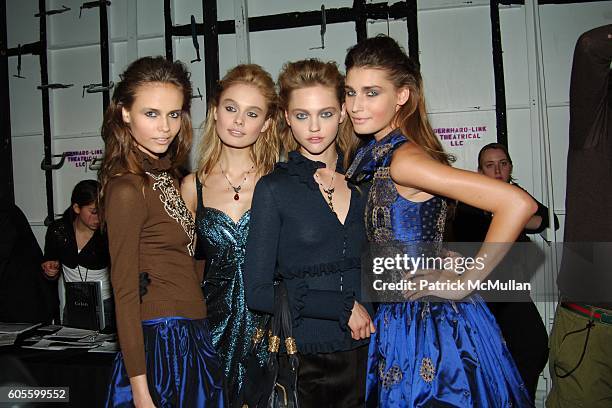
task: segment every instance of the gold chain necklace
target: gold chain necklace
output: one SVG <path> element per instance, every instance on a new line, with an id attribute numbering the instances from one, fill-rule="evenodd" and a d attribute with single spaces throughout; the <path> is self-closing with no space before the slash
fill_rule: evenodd
<path id="1" fill-rule="evenodd" d="M 233 185 L 224 171 L 219 161 L 219 167 L 222 173 L 229 185 L 233 190 L 235 194 L 234 193 L 233 200 L 238 201 L 240 197 L 239 198 L 239 193 L 241 189 L 243 184 L 247 181 L 247 177 L 249 173 L 253 170 L 254 166 L 254 163 L 249 170 L 244 173 L 244 178 L 241 183 L 237 186 Z"/>
<path id="2" fill-rule="evenodd" d="M 333 204 L 333 195 L 335 191 L 334 183 L 335 175 L 336 174 L 334 169 L 332 176 L 330 184 L 328 188 L 327 188 L 323 185 L 322 181 L 317 181 L 324 193 L 326 194 L 327 198 L 327 203 L 330 209 L 334 214 L 335 212 Z M 321 180 L 319 174 L 315 172 L 315 176 L 317 180 Z M 338 158 L 336 155 L 336 159 L 335 162 L 337 162 Z"/>

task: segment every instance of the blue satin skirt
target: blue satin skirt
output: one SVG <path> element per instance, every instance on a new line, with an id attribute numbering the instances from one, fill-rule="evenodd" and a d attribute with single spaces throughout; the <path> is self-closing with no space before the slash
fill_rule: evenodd
<path id="1" fill-rule="evenodd" d="M 506 346 L 499 328 L 483 300 L 477 294 L 469 300 L 461 302 L 440 301 L 435 303 L 425 301 L 388 304 L 381 304 L 375 316 L 376 333 L 371 337 L 368 360 L 366 391 L 367 407 L 495 407 L 533 407 L 525 386 Z"/>
<path id="2" fill-rule="evenodd" d="M 165 317 L 142 322 L 144 335 L 147 379 L 150 394 L 156 407 L 206 407 L 223 408 L 224 404 L 222 374 L 215 350 L 212 345 L 207 319 L 192 320 L 180 317 Z M 106 403 L 106 407 L 134 407 L 130 383 L 121 353 L 117 353 L 114 365 Z"/>

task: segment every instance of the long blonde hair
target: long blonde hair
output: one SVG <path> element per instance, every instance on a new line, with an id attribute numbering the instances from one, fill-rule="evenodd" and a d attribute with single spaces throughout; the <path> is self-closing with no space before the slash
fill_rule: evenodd
<path id="1" fill-rule="evenodd" d="M 344 77 L 339 71 L 337 65 L 333 62 L 323 62 L 317 59 L 307 59 L 288 63 L 283 66 L 278 80 L 279 88 L 280 107 L 283 111 L 288 109 L 291 93 L 295 90 L 319 85 L 331 88 L 335 91 L 340 105 L 344 104 L 345 96 L 345 86 Z M 350 119 L 346 118 L 339 126 L 336 142 L 336 146 L 344 155 L 344 169 L 348 168 L 358 145 L 359 140 L 354 133 Z M 283 121 L 284 125 L 279 132 L 285 149 L 289 151 L 298 149 L 299 145 L 293 136 L 288 125 Z"/>
<path id="2" fill-rule="evenodd" d="M 396 114 L 393 122 L 398 124 L 403 134 L 426 151 L 435 160 L 448 165 L 455 160 L 453 156 L 446 153 L 434 132 L 429 122 L 426 107 L 423 83 L 419 65 L 407 55 L 395 40 L 382 34 L 375 37 L 367 39 L 350 48 L 345 60 L 345 66 L 347 74 L 353 68 L 379 68 L 385 70 L 390 80 L 396 88 L 407 87 L 410 93 L 408 101 L 402 106 Z"/>
<path id="3" fill-rule="evenodd" d="M 209 104 L 202 138 L 199 144 L 196 174 L 209 174 L 219 161 L 223 144 L 216 132 L 216 121 L 214 117 L 214 111 L 219 105 L 223 92 L 235 84 L 243 84 L 255 86 L 266 100 L 267 106 L 266 119 L 270 121 L 266 130 L 260 134 L 256 141 L 250 148 L 251 158 L 254 164 L 256 174 L 260 176 L 271 172 L 279 159 L 280 149 L 280 142 L 277 132 L 277 125 L 279 116 L 278 105 L 278 96 L 275 89 L 275 84 L 269 73 L 260 66 L 255 64 L 242 64 L 233 68 L 219 81 L 214 95 L 211 99 Z"/>

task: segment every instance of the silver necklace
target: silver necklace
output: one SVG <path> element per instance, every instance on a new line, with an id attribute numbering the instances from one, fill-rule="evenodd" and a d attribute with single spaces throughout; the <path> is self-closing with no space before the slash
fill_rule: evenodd
<path id="1" fill-rule="evenodd" d="M 239 193 L 241 189 L 243 184 L 247 181 L 247 177 L 249 173 L 253 170 L 254 166 L 254 163 L 249 170 L 244 173 L 244 177 L 242 181 L 238 186 L 234 186 L 231 182 L 227 175 L 224 171 L 219 161 L 219 167 L 222 173 L 229 185 L 233 190 L 235 194 L 234 193 L 233 200 L 238 201 L 240 197 L 239 198 Z"/>

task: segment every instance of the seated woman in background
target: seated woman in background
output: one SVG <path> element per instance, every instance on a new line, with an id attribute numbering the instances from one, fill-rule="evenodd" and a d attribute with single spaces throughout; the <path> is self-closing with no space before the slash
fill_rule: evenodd
<path id="1" fill-rule="evenodd" d="M 547 362 L 548 350 L 548 341 L 546 329 L 539 313 L 528 293 L 523 293 L 515 302 L 488 302 L 487 304 L 501 329 L 505 340 L 533 401 L 534 400 L 539 377 Z M 456 209 L 453 224 L 453 231 L 454 239 L 459 242 L 483 242 L 490 225 L 492 215 L 487 212 L 459 202 Z M 478 156 L 478 173 L 518 186 L 512 177 L 513 164 L 506 147 L 499 143 L 490 143 L 481 149 Z M 544 231 L 549 225 L 548 208 L 541 203 L 534 199 L 538 205 L 538 210 L 527 223 L 524 230 L 517 238 L 517 242 L 531 242 L 526 234 L 535 234 Z M 507 256 L 500 268 L 509 262 L 518 262 L 516 257 Z M 558 221 L 555 215 L 555 229 L 558 229 Z M 536 271 L 523 271 L 526 275 Z"/>
<path id="2" fill-rule="evenodd" d="M 100 185 L 96 180 L 83 180 L 76 184 L 71 194 L 71 203 L 60 219 L 54 221 L 47 229 L 45 240 L 44 257 L 42 267 L 45 275 L 51 279 L 58 279 L 61 270 L 64 282 L 100 281 L 106 325 L 114 326 L 114 309 L 109 274 L 110 260 L 106 235 L 100 231 L 100 224 L 97 213 L 97 202 Z M 65 298 L 60 287 L 60 308 L 65 307 Z M 63 315 L 63 321 L 69 323 L 69 316 Z"/>

